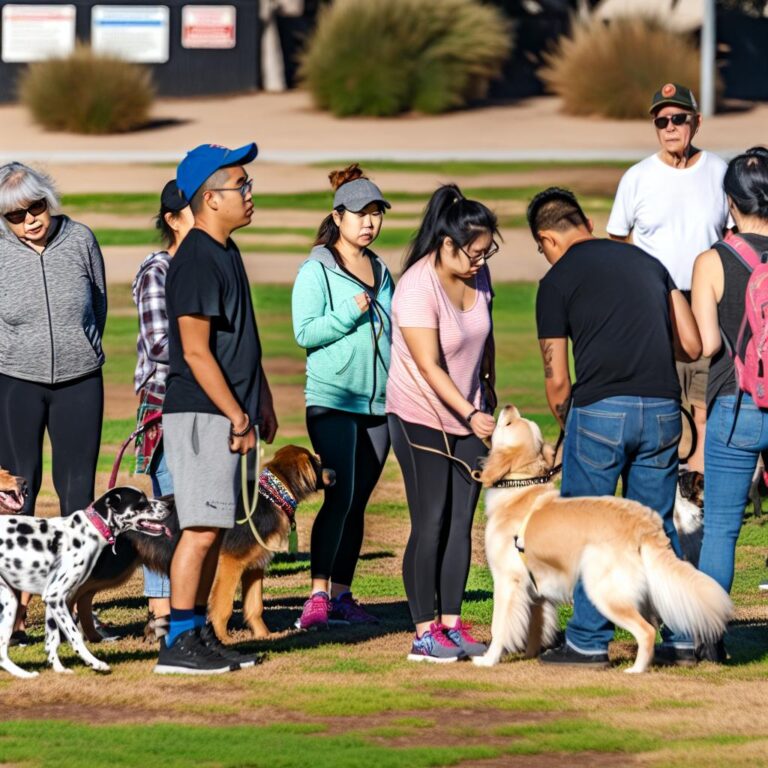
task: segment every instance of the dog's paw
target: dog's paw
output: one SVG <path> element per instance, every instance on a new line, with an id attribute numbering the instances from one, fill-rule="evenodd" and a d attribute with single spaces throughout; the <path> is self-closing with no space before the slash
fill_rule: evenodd
<path id="1" fill-rule="evenodd" d="M 70 675 L 74 674 L 73 670 L 65 667 L 62 665 L 54 666 L 53 669 L 54 672 L 60 674 L 65 674 Z"/>
<path id="2" fill-rule="evenodd" d="M 480 667 L 490 667 L 495 666 L 499 660 L 488 654 L 486 654 L 482 656 L 473 656 L 471 660 L 474 665 Z"/>
<path id="3" fill-rule="evenodd" d="M 20 679 L 31 679 L 35 678 L 39 676 L 39 672 L 35 671 L 28 671 L 17 667 L 17 670 L 11 671 L 11 674 Z"/>
<path id="4" fill-rule="evenodd" d="M 110 673 L 111 669 L 107 663 L 98 660 L 91 665 L 94 670 L 98 672 L 105 673 Z"/>
<path id="5" fill-rule="evenodd" d="M 635 665 L 624 670 L 625 674 L 641 674 L 646 672 L 646 668 L 640 668 Z"/>

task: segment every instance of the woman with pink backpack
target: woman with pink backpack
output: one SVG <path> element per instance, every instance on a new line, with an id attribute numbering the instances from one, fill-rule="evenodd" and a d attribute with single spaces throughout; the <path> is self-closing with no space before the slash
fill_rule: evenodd
<path id="1" fill-rule="evenodd" d="M 729 592 L 733 582 L 735 549 L 758 455 L 768 449 L 768 392 L 764 386 L 763 357 L 768 363 L 768 322 L 756 308 L 763 303 L 762 294 L 768 295 L 768 148 L 754 147 L 729 162 L 723 182 L 729 205 L 739 233 L 719 241 L 697 258 L 693 275 L 692 308 L 700 330 L 704 356 L 712 356 L 707 393 L 707 431 L 705 449 L 705 498 L 704 531 L 699 567 Z M 722 640 L 700 650 L 700 658 L 718 661 L 726 660 L 725 647 Z"/>

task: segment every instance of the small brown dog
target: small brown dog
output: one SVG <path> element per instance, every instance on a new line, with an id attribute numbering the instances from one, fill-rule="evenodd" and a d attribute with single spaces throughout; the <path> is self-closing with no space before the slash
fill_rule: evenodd
<path id="1" fill-rule="evenodd" d="M 527 651 L 528 656 L 538 655 L 542 642 L 551 643 L 557 628 L 556 603 L 569 601 L 576 581 L 580 578 L 591 601 L 603 615 L 632 634 L 639 645 L 636 660 L 627 672 L 645 672 L 653 658 L 656 629 L 652 623 L 658 615 L 672 630 L 689 635 L 697 642 L 713 641 L 722 636 L 733 607 L 728 595 L 714 580 L 675 556 L 657 513 L 634 501 L 613 497 L 563 498 L 549 480 L 548 469 L 553 466 L 554 449 L 543 441 L 538 425 L 522 417 L 513 405 L 503 408 L 492 437 L 492 447 L 481 477 L 486 489 L 486 556 L 495 582 L 491 645 L 484 656 L 472 658 L 479 667 L 496 665 L 505 651 Z"/>
<path id="2" fill-rule="evenodd" d="M 217 634 L 222 641 L 226 640 L 228 621 L 232 613 L 235 594 L 238 584 L 242 581 L 243 616 L 256 638 L 268 637 L 269 630 L 263 620 L 263 580 L 265 571 L 277 550 L 284 549 L 291 527 L 290 509 L 315 492 L 335 483 L 335 471 L 322 467 L 320 457 L 299 446 L 289 445 L 279 449 L 263 469 L 260 478 L 272 478 L 268 485 L 286 492 L 281 505 L 279 494 L 270 496 L 268 486 L 260 492 L 252 521 L 265 547 L 258 541 L 248 523 L 238 524 L 225 532 L 222 542 L 216 576 L 209 601 L 209 617 Z M 116 587 L 125 582 L 140 564 L 167 575 L 179 534 L 178 519 L 174 511 L 166 522 L 172 537 L 151 537 L 138 532 L 127 532 L 122 538 L 132 545 L 122 550 L 118 545 L 117 556 L 100 562 L 93 575 L 79 588 L 76 600 L 79 618 L 86 638 L 97 643 L 101 638 L 93 623 L 92 602 L 96 593 L 104 589 Z"/>
<path id="3" fill-rule="evenodd" d="M 27 483 L 25 479 L 12 474 L 4 468 L 0 467 L 0 514 L 5 515 L 17 515 L 23 507 L 26 497 L 28 494 Z"/>

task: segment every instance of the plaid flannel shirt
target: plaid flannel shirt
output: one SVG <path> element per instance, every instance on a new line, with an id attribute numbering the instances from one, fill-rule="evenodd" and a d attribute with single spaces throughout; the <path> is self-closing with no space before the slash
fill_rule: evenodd
<path id="1" fill-rule="evenodd" d="M 164 397 L 169 364 L 168 339 L 168 322 L 165 298 L 165 283 L 171 257 L 165 250 L 150 254 L 143 262 L 133 286 L 139 317 L 139 333 L 137 341 L 137 362 L 134 381 L 136 393 L 143 389 L 161 398 Z"/>

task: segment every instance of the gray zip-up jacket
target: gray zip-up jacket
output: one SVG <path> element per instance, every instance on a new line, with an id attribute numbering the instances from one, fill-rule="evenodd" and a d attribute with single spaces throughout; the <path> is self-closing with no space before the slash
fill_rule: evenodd
<path id="1" fill-rule="evenodd" d="M 9 232 L 0 228 L 0 374 L 48 385 L 73 379 L 97 370 L 104 362 L 102 339 L 107 313 L 107 301 L 103 257 L 93 234 L 89 228 L 64 216 L 55 217 L 51 225 L 59 227 L 40 255 Z"/>

